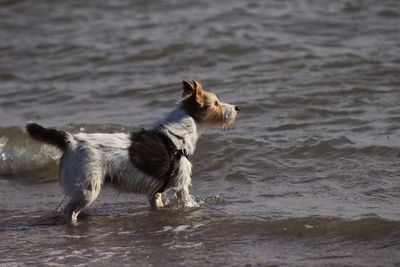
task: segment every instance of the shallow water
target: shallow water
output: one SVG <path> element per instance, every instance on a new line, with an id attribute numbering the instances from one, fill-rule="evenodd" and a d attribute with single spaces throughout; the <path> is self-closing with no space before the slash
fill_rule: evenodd
<path id="1" fill-rule="evenodd" d="M 154 266 L 261 265 L 360 265 L 387 266 L 400 264 L 400 171 L 398 166 L 400 133 L 400 1 L 231 1 L 227 4 L 204 1 L 195 3 L 116 0 L 92 3 L 79 1 L 0 1 L 0 233 L 0 264 L 69 265 L 77 264 Z M 200 204 L 199 208 L 189 209 L 172 204 L 164 211 L 150 212 L 145 198 L 106 188 L 75 227 L 67 226 L 56 211 L 62 195 L 56 179 L 58 153 L 55 149 L 31 141 L 21 129 L 29 120 L 75 132 L 125 132 L 150 125 L 173 107 L 180 94 L 182 79 L 197 79 L 208 89 L 217 93 L 222 100 L 242 107 L 235 126 L 228 131 L 204 129 L 195 155 L 192 193 Z"/>

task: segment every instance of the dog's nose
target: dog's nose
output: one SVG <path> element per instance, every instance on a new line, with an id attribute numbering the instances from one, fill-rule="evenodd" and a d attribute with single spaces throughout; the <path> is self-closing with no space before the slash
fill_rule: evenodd
<path id="1" fill-rule="evenodd" d="M 241 109 L 237 106 L 235 106 L 235 110 L 238 111 Z"/>

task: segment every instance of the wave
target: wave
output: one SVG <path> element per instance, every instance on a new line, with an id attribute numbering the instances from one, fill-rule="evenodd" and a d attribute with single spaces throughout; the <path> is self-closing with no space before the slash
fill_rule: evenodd
<path id="1" fill-rule="evenodd" d="M 101 208 L 91 207 L 90 216 L 81 216 L 81 222 L 107 228 L 111 225 L 118 227 L 131 226 L 134 219 L 136 228 L 146 229 L 148 235 L 156 235 L 162 232 L 182 232 L 191 236 L 221 238 L 228 238 L 234 236 L 255 236 L 259 238 L 278 239 L 294 238 L 305 239 L 327 239 L 339 243 L 354 240 L 358 242 L 367 241 L 385 241 L 387 246 L 399 246 L 400 222 L 381 218 L 373 214 L 367 214 L 363 217 L 348 219 L 337 217 L 325 217 L 317 216 L 276 218 L 253 216 L 230 215 L 207 209 L 207 203 L 200 208 L 185 209 L 173 207 L 168 209 L 168 212 L 150 213 L 146 208 L 128 209 L 125 203 L 121 209 L 118 203 L 107 206 L 101 206 Z M 66 223 L 62 219 L 62 215 L 54 211 L 47 211 L 41 210 L 17 213 L 0 209 L 0 214 L 4 215 L 0 221 L 0 232 L 12 229 L 24 229 L 37 226 L 53 226 Z M 156 223 L 160 221 L 171 222 L 161 230 Z M 148 221 L 154 220 L 154 224 Z"/>
<path id="2" fill-rule="evenodd" d="M 5 128 L 0 128 L 0 177 L 8 179 L 19 179 L 29 183 L 45 182 L 57 180 L 58 159 L 60 158 L 61 154 L 57 149 L 51 146 L 33 141 L 21 127 L 7 127 Z M 72 133 L 85 132 L 129 132 L 128 128 L 124 126 L 111 124 L 103 125 L 91 124 L 93 125 L 83 124 L 69 124 L 60 128 Z"/>
<path id="3" fill-rule="evenodd" d="M 359 144 L 344 136 L 340 136 L 336 138 L 323 139 L 311 137 L 297 144 L 284 148 L 278 148 L 277 152 L 287 157 L 302 157 L 306 156 L 311 157 L 340 156 L 354 156 L 358 155 L 365 156 L 398 157 L 400 153 L 400 151 L 397 147 L 393 147 L 383 144 L 373 144 L 365 143 Z"/>
<path id="4" fill-rule="evenodd" d="M 326 237 L 333 236 L 344 239 L 368 240 L 392 238 L 400 232 L 400 222 L 385 220 L 378 217 L 372 217 L 350 220 L 332 217 L 306 217 L 304 218 L 268 219 L 243 219 L 222 218 L 211 223 L 202 229 L 205 232 L 213 231 L 213 235 L 234 235 L 238 233 L 245 233 L 255 235 L 262 235 L 266 237 L 284 238 L 287 237 L 317 237 L 324 236 Z"/>
<path id="5" fill-rule="evenodd" d="M 7 127 L 5 128 L 0 128 L 0 177 L 7 179 L 20 179 L 24 181 L 32 183 L 53 181 L 57 181 L 57 170 L 58 160 L 61 154 L 56 148 L 32 140 L 21 127 Z M 292 158 L 305 157 L 312 158 L 360 156 L 398 157 L 400 153 L 399 148 L 389 146 L 384 143 L 359 143 L 345 136 L 339 136 L 339 137 L 327 139 L 322 139 L 318 137 L 310 137 L 302 141 L 289 145 L 283 143 L 274 148 L 273 151 L 283 158 Z M 69 124 L 60 128 L 73 133 L 84 132 L 103 132 L 107 133 L 118 132 L 130 132 L 129 128 L 125 126 L 112 124 Z M 241 139 L 233 139 L 230 145 L 233 149 L 230 151 L 223 151 L 221 162 L 230 162 L 235 154 L 232 154 L 232 151 L 240 151 L 238 149 L 243 146 Z M 247 147 L 251 147 L 255 140 L 248 140 Z M 228 179 L 241 179 L 235 175 Z M 204 148 L 207 144 L 202 142 L 200 147 Z M 257 151 L 257 146 L 252 149 Z M 275 147 L 272 143 L 270 147 Z"/>

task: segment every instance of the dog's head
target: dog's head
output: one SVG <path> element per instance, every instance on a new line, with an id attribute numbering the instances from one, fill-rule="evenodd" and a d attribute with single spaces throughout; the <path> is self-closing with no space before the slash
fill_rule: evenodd
<path id="1" fill-rule="evenodd" d="M 182 106 L 189 115 L 195 119 L 195 121 L 201 124 L 207 124 L 212 125 L 223 128 L 227 128 L 232 125 L 235 120 L 239 107 L 226 103 L 221 102 L 218 98 L 214 93 L 205 91 L 202 86 L 198 81 L 193 80 L 192 84 L 186 81 L 183 81 L 183 91 L 181 101 Z"/>

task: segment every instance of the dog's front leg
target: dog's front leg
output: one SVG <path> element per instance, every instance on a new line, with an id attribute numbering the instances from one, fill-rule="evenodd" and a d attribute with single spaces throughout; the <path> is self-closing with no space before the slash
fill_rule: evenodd
<path id="1" fill-rule="evenodd" d="M 151 208 L 154 210 L 160 209 L 160 208 L 164 207 L 164 205 L 162 199 L 162 194 L 157 192 L 153 196 L 149 198 Z"/>
<path id="2" fill-rule="evenodd" d="M 177 177 L 178 184 L 180 185 L 179 189 L 175 192 L 177 199 L 181 202 L 183 202 L 185 206 L 191 206 L 192 199 L 189 193 L 189 188 L 191 185 L 191 181 L 192 165 L 190 161 L 189 161 L 187 157 L 182 157 L 180 161 L 179 169 Z"/>
<path id="3" fill-rule="evenodd" d="M 196 201 L 194 197 L 191 195 L 190 195 L 188 187 L 185 187 L 180 190 L 176 192 L 176 196 L 179 201 L 182 202 L 185 207 L 193 208 L 194 207 L 199 207 L 199 205 Z"/>
<path id="4" fill-rule="evenodd" d="M 189 193 L 189 189 L 186 187 L 183 188 L 176 192 L 176 196 L 178 200 L 184 203 L 186 203 L 188 201 Z"/>

